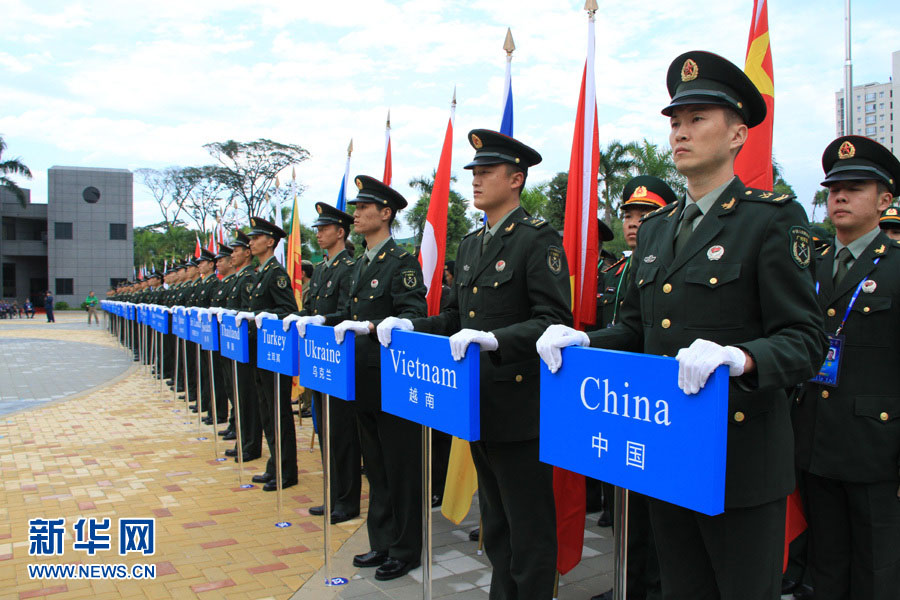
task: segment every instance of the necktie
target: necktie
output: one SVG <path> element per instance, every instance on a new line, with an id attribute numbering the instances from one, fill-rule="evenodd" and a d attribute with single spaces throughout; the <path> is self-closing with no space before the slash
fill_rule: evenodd
<path id="1" fill-rule="evenodd" d="M 693 232 L 692 223 L 701 212 L 699 206 L 695 203 L 690 203 L 685 207 L 681 222 L 680 229 L 675 242 L 675 254 L 678 255 L 687 243 L 690 237 Z"/>
<path id="2" fill-rule="evenodd" d="M 853 258 L 851 253 L 847 247 L 843 247 L 837 254 L 836 259 L 837 266 L 834 277 L 834 287 L 838 286 L 841 281 L 846 275 L 849 270 L 849 262 Z"/>
<path id="3" fill-rule="evenodd" d="M 481 248 L 482 254 L 492 238 L 492 233 L 488 230 L 484 234 Z"/>

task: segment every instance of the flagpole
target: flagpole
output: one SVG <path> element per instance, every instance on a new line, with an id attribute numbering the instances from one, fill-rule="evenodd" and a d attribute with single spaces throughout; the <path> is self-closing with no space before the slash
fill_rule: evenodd
<path id="1" fill-rule="evenodd" d="M 845 15 L 844 19 L 845 47 L 844 76 L 844 135 L 853 135 L 852 88 L 851 35 L 851 4 L 850 0 L 845 0 Z"/>
<path id="2" fill-rule="evenodd" d="M 386 122 L 385 139 L 385 160 L 383 178 L 382 182 L 390 187 L 392 179 L 392 159 L 391 136 L 390 110 L 388 110 Z"/>

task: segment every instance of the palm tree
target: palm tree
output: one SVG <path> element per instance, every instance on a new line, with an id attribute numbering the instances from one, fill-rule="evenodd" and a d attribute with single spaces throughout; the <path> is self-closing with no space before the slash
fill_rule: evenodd
<path id="1" fill-rule="evenodd" d="M 634 159 L 629 155 L 626 146 L 614 140 L 607 145 L 606 150 L 600 150 L 598 179 L 603 183 L 604 188 L 601 194 L 603 202 L 606 223 L 611 223 L 615 212 L 614 200 L 619 194 L 624 186 L 630 170 L 634 164 Z"/>
<path id="2" fill-rule="evenodd" d="M 648 175 L 657 177 L 670 185 L 677 195 L 681 195 L 684 191 L 684 178 L 678 172 L 672 159 L 671 153 L 667 150 L 661 150 L 657 145 L 650 142 L 645 138 L 642 142 L 635 141 L 627 144 L 626 149 L 634 161 L 633 170 L 633 175 Z"/>
<path id="3" fill-rule="evenodd" d="M 0 135 L 0 168 L 0 188 L 8 190 L 15 195 L 24 208 L 27 204 L 26 192 L 16 184 L 8 175 L 17 175 L 31 179 L 32 175 L 28 167 L 18 159 L 13 159 L 2 161 L 2 156 L 7 147 L 6 143 Z"/>

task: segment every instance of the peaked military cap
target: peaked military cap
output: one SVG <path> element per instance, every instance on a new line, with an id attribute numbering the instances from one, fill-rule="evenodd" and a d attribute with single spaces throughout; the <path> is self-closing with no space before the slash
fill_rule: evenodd
<path id="1" fill-rule="evenodd" d="M 199 263 L 199 259 L 195 258 L 189 258 L 185 263 L 185 268 L 196 267 L 197 267 Z"/>
<path id="2" fill-rule="evenodd" d="M 755 85 L 740 68 L 721 56 L 706 51 L 690 51 L 679 56 L 671 63 L 667 75 L 667 86 L 671 99 L 670 104 L 661 111 L 664 116 L 671 116 L 674 107 L 686 105 L 709 104 L 731 107 L 741 115 L 748 127 L 752 128 L 761 123 L 766 117 L 767 109 L 764 99 Z"/>
<path id="3" fill-rule="evenodd" d="M 218 252 L 215 257 L 216 260 L 232 256 L 233 249 L 227 245 L 223 244 L 219 244 Z"/>
<path id="4" fill-rule="evenodd" d="M 159 272 L 155 270 L 149 274 L 148 279 L 152 279 L 156 278 L 161 279 L 163 275 Z"/>
<path id="5" fill-rule="evenodd" d="M 598 238 L 601 242 L 605 242 L 610 241 L 614 239 L 614 234 L 610 227 L 598 218 Z"/>
<path id="6" fill-rule="evenodd" d="M 333 224 L 349 228 L 353 222 L 353 216 L 323 202 L 317 202 L 315 205 L 318 216 L 317 220 L 311 225 L 314 227 Z"/>
<path id="7" fill-rule="evenodd" d="M 364 175 L 357 175 L 354 179 L 356 185 L 359 191 L 356 198 L 348 201 L 348 204 L 367 203 L 373 203 L 388 207 L 396 212 L 406 207 L 408 203 L 402 195 L 391 187 L 372 177 Z"/>
<path id="8" fill-rule="evenodd" d="M 884 146 L 867 137 L 851 135 L 837 138 L 826 147 L 822 157 L 822 164 L 826 177 L 822 183 L 823 187 L 835 181 L 852 180 L 875 180 L 885 184 L 893 196 L 900 194 L 900 161 Z"/>
<path id="9" fill-rule="evenodd" d="M 465 165 L 464 169 L 471 169 L 477 166 L 507 163 L 515 165 L 527 172 L 527 168 L 539 164 L 542 160 L 541 154 L 518 140 L 495 131 L 484 129 L 473 129 L 468 134 L 469 142 L 476 151 L 475 156 L 471 162 Z"/>
<path id="10" fill-rule="evenodd" d="M 622 196 L 623 204 L 620 208 L 624 209 L 632 206 L 636 207 L 656 209 L 660 208 L 676 201 L 676 196 L 673 190 L 662 180 L 654 176 L 642 175 L 633 178 L 626 184 Z"/>
<path id="11" fill-rule="evenodd" d="M 258 235 L 266 235 L 275 239 L 276 241 L 288 236 L 285 231 L 276 225 L 266 220 L 256 216 L 250 218 L 251 231 L 247 235 L 251 237 Z"/>
<path id="12" fill-rule="evenodd" d="M 201 249 L 201 253 L 200 257 L 196 259 L 197 263 L 205 261 L 214 261 L 217 256 L 205 248 Z"/>
<path id="13" fill-rule="evenodd" d="M 250 239 L 248 235 L 238 229 L 235 233 L 235 238 L 229 242 L 231 247 L 232 247 L 232 251 L 236 247 L 243 247 L 249 249 L 249 245 Z"/>
<path id="14" fill-rule="evenodd" d="M 880 223 L 881 228 L 900 228 L 900 209 L 895 206 L 891 206 L 881 215 L 879 225 Z"/>

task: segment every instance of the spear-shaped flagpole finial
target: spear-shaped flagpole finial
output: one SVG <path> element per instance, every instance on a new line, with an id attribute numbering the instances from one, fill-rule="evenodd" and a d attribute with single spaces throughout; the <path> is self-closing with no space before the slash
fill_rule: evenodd
<path id="1" fill-rule="evenodd" d="M 595 14 L 598 9 L 598 5 L 596 0 L 586 0 L 584 8 L 588 13 L 590 18 L 593 19 Z"/>
<path id="2" fill-rule="evenodd" d="M 456 86 L 454 86 L 454 88 L 452 100 L 452 106 L 455 107 L 457 103 L 456 94 Z"/>
<path id="3" fill-rule="evenodd" d="M 296 173 L 295 166 L 292 166 L 292 180 L 295 181 L 296 181 Z"/>
<path id="4" fill-rule="evenodd" d="M 352 137 L 349 143 L 347 151 L 348 153 L 348 157 L 352 154 L 353 150 L 353 142 Z"/>
<path id="5" fill-rule="evenodd" d="M 506 52 L 508 57 L 511 57 L 514 50 L 515 50 L 515 46 L 511 32 L 511 28 L 508 28 L 503 46 L 503 48 Z"/>
<path id="6" fill-rule="evenodd" d="M 390 121 L 390 109 L 388 109 L 386 122 L 386 126 L 389 130 L 391 126 Z"/>

